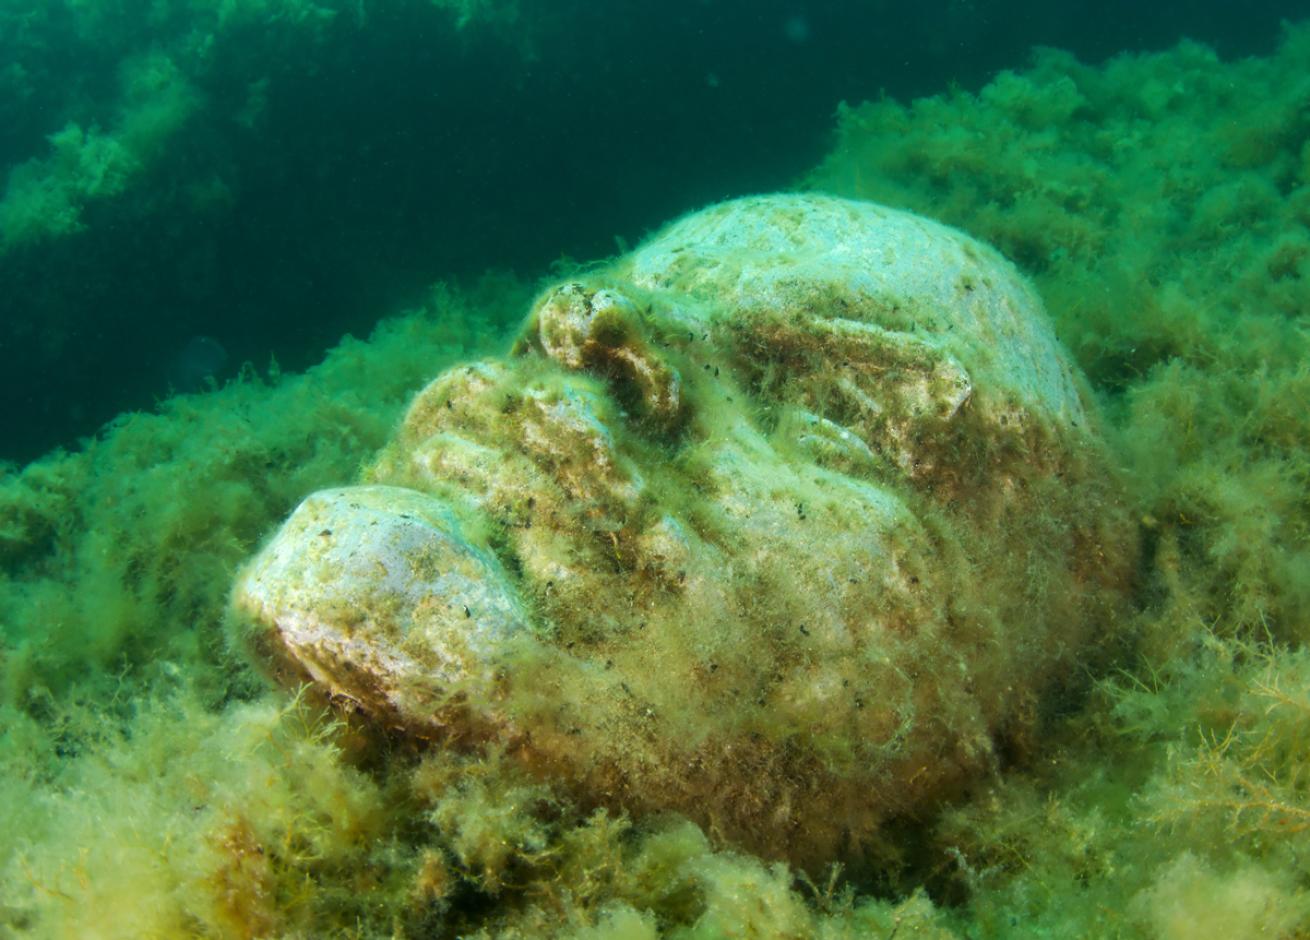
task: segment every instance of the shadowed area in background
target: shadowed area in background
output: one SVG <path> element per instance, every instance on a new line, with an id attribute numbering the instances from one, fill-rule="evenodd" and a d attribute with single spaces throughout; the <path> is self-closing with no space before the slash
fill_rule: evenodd
<path id="1" fill-rule="evenodd" d="M 337 15 L 312 22 L 310 4 L 273 5 L 300 15 L 218 22 L 202 50 L 176 43 L 170 72 L 125 80 L 123 63 L 189 32 L 187 6 L 127 1 L 101 37 L 91 6 L 54 4 L 40 17 L 0 9 L 0 42 L 18 90 L 1 103 L 0 167 L 45 158 L 48 137 L 73 121 L 86 135 L 61 137 L 73 160 L 105 158 L 112 172 L 79 166 L 101 189 L 82 199 L 77 230 L 9 244 L 0 256 L 0 405 L 7 417 L 0 458 L 21 461 L 94 430 L 118 411 L 149 407 L 175 384 L 175 357 L 192 336 L 209 336 L 227 352 L 229 374 L 244 360 L 302 369 L 346 332 L 364 333 L 438 277 L 471 277 L 491 266 L 539 275 L 560 255 L 589 258 L 614 252 L 663 219 L 718 198 L 787 186 L 823 155 L 837 101 L 922 94 L 956 83 L 975 88 L 997 69 L 1021 64 L 1032 43 L 1056 45 L 1091 60 L 1127 49 L 1165 46 L 1183 35 L 1209 41 L 1226 56 L 1267 49 L 1296 5 L 1265 0 L 1234 6 L 1110 3 L 816 2 L 520 3 L 516 18 L 458 23 L 451 11 L 420 1 L 362 7 L 323 1 Z M 142 151 L 115 164 L 94 147 L 96 129 L 122 126 L 127 107 L 176 86 L 175 128 L 153 113 L 118 134 Z"/>

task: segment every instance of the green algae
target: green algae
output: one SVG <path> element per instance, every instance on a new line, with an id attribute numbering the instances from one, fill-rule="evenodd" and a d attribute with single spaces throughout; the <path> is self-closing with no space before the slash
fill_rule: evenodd
<path id="1" fill-rule="evenodd" d="M 1310 171 L 1303 65 L 1310 54 L 1310 31 L 1290 30 L 1277 56 L 1222 65 L 1206 48 L 1188 42 L 1166 55 L 1125 56 L 1098 70 L 1047 49 L 1025 75 L 1005 73 L 975 97 L 961 92 L 904 106 L 887 101 L 842 110 L 836 150 L 809 179 L 810 185 L 934 214 L 1001 248 L 1035 279 L 1064 344 L 1073 351 L 1107 407 L 1149 531 L 1182 556 L 1178 578 L 1188 578 L 1192 561 L 1199 576 L 1178 590 L 1190 598 L 1206 595 L 1200 616 L 1226 633 L 1265 633 L 1304 643 L 1310 574 L 1304 496 L 1310 472 L 1305 446 L 1310 416 L 1303 406 L 1310 379 L 1310 340 L 1304 318 L 1310 303 Z"/>
<path id="2" fill-rule="evenodd" d="M 157 414 L 125 416 L 77 453 L 52 455 L 0 480 L 0 676 L 0 818 L 0 933 L 37 936 L 928 937 L 1296 937 L 1310 932 L 1310 692 L 1310 335 L 1310 121 L 1304 109 L 1310 29 L 1298 27 L 1271 58 L 1225 64 L 1196 44 L 1091 68 L 1050 50 L 974 95 L 958 91 L 905 106 L 888 100 L 842 110 L 836 147 L 807 185 L 926 212 L 998 246 L 1025 268 L 1102 401 L 1148 546 L 1135 613 L 1116 665 L 1093 676 L 1092 693 L 1043 718 L 1038 737 L 1012 743 L 1011 766 L 938 815 L 889 827 L 881 870 L 815 880 L 715 846 L 713 837 L 676 818 L 630 820 L 576 805 L 496 755 L 417 754 L 264 686 L 225 635 L 226 596 L 234 568 L 306 491 L 352 477 L 392 430 L 407 397 L 446 364 L 485 349 L 523 306 L 521 290 L 436 294 L 428 310 L 390 321 L 367 342 L 347 341 L 305 376 L 249 376 L 216 392 L 165 401 Z"/>
<path id="3" fill-rule="evenodd" d="M 214 5 L 178 1 L 146 5 L 126 0 L 115 3 L 31 4 L 0 2 L 0 52 L 10 66 L 0 73 L 0 88 L 12 103 L 26 102 L 48 94 L 57 79 L 46 72 L 53 47 L 70 45 L 69 63 L 57 82 L 75 91 L 50 104 L 52 123 L 41 129 L 45 140 L 18 133 L 9 145 L 14 156 L 0 200 L 0 256 L 20 246 L 66 236 L 86 229 L 86 214 L 97 205 L 125 197 L 137 212 L 159 203 L 160 180 L 189 158 L 184 131 L 193 120 L 254 122 L 266 89 L 266 76 L 251 77 L 249 94 L 229 113 L 204 114 L 221 79 L 213 74 L 257 28 L 271 56 L 291 35 L 313 46 L 347 4 L 306 0 L 229 0 Z M 193 210 L 227 197 L 223 182 L 194 180 L 178 187 Z M 110 75 L 101 74 L 106 57 L 119 63 Z"/>
<path id="4" fill-rule="evenodd" d="M 87 216 L 99 206 L 119 200 L 117 211 L 130 215 L 156 213 L 172 199 L 196 212 L 231 200 L 230 166 L 196 151 L 188 138 L 238 127 L 255 131 L 265 119 L 271 82 L 287 81 L 287 65 L 312 68 L 313 56 L 322 54 L 335 33 L 366 30 L 371 12 L 361 0 L 116 0 L 99 4 L 72 0 L 34 5 L 18 0 L 0 0 L 0 94 L 7 100 L 0 117 L 14 117 L 15 133 L 0 161 L 0 257 L 19 247 L 72 235 L 87 229 Z M 446 15 L 456 30 L 481 29 L 513 41 L 528 51 L 532 32 L 513 0 L 428 0 L 429 7 Z M 38 129 L 23 104 L 48 98 L 48 107 L 33 109 L 46 124 Z M 50 75 L 52 60 L 62 64 L 62 74 Z M 57 59 L 52 53 L 61 45 L 69 48 Z M 185 134 L 197 124 L 204 126 L 197 134 Z M 106 74 L 105 61 L 118 63 Z"/>

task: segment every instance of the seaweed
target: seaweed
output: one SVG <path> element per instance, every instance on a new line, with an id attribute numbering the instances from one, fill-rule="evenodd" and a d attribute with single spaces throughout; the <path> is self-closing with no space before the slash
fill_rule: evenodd
<path id="1" fill-rule="evenodd" d="M 881 873 L 841 872 L 813 880 L 717 845 L 715 836 L 676 818 L 630 818 L 585 807 L 516 769 L 497 752 L 414 751 L 365 731 L 347 714 L 268 688 L 226 633 L 224 614 L 231 574 L 262 536 L 310 488 L 350 477 L 389 433 L 408 395 L 444 364 L 494 342 L 523 298 L 510 289 L 488 319 L 447 290 L 421 312 L 389 321 L 368 341 L 349 340 L 305 375 L 248 374 L 220 390 L 166 400 L 154 414 L 125 415 L 77 451 L 54 454 L 0 478 L 0 819 L 0 931 L 13 935 L 639 937 L 1303 936 L 1310 931 L 1310 708 L 1310 412 L 1309 278 L 1310 164 L 1304 102 L 1310 28 L 1299 26 L 1272 57 L 1225 63 L 1196 43 L 1090 67 L 1051 49 L 976 94 L 958 90 L 905 105 L 890 99 L 842 109 L 835 149 L 805 184 L 928 212 L 997 245 L 1027 270 L 1100 399 L 1149 549 L 1141 567 L 1142 588 L 1113 663 L 1087 663 L 1089 693 L 1051 712 L 957 803 L 888 831 L 902 849 Z"/>

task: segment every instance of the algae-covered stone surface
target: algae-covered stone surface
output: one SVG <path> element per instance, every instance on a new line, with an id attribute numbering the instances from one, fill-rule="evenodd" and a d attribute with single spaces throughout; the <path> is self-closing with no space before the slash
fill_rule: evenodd
<path id="1" fill-rule="evenodd" d="M 679 221 L 607 268 L 544 291 L 508 357 L 453 367 L 421 392 L 364 484 L 311 495 L 241 577 L 235 602 L 256 621 L 255 638 L 294 682 L 312 680 L 384 726 L 439 741 L 491 737 L 534 772 L 613 812 L 679 811 L 732 844 L 812 869 L 863 857 L 880 821 L 919 810 L 996 766 L 997 736 L 1028 737 L 1047 688 L 1099 655 L 1090 639 L 1107 634 L 1131 586 L 1136 537 L 1082 386 L 1052 335 L 1036 295 L 1000 256 L 962 234 L 900 211 L 819 195 L 774 195 L 718 205 Z"/>
<path id="2" fill-rule="evenodd" d="M 1093 66 L 1050 50 L 979 89 L 843 107 L 832 151 L 800 185 L 939 220 L 1003 255 L 1044 305 L 1069 386 L 1103 443 L 1089 450 L 1037 414 L 1053 440 L 1011 455 L 1016 464 L 1096 453 L 1106 473 L 1085 478 L 1124 500 L 1127 540 L 1141 542 L 1122 607 L 1099 614 L 1062 589 L 1079 575 L 1118 583 L 1115 571 L 1067 550 L 1081 520 L 1117 517 L 1073 496 L 1062 505 L 1039 472 L 997 495 L 983 487 L 1006 449 L 960 465 L 968 480 L 943 479 L 950 462 L 913 463 L 918 442 L 891 408 L 872 420 L 812 368 L 850 335 L 776 319 L 769 304 L 700 319 L 702 335 L 661 334 L 679 296 L 696 314 L 734 298 L 784 297 L 799 281 L 720 281 L 649 251 L 679 228 L 610 263 L 562 271 L 545 286 L 490 280 L 474 291 L 444 289 L 302 374 L 261 373 L 118 420 L 82 448 L 7 470 L 0 484 L 0 933 L 21 937 L 951 937 L 1294 938 L 1310 932 L 1310 796 L 1306 795 L 1310 624 L 1310 333 L 1310 171 L 1304 103 L 1310 33 L 1299 26 L 1265 57 L 1227 62 L 1197 43 Z M 768 617 L 798 629 L 750 647 L 728 633 L 677 637 L 669 670 L 634 670 L 656 639 L 618 630 L 635 601 L 633 563 L 677 545 L 667 513 L 724 562 L 695 576 L 726 585 L 710 622 L 732 626 L 734 545 L 710 541 L 720 517 L 690 509 L 752 485 L 751 468 L 791 466 L 850 487 L 885 487 L 930 536 L 923 569 L 964 588 L 923 603 L 960 607 L 984 640 L 1023 631 L 1029 652 L 978 643 L 964 663 L 1048 694 L 1014 699 L 960 686 L 947 690 L 927 754 L 943 768 L 966 736 L 986 744 L 937 799 L 925 792 L 868 831 L 861 853 L 812 851 L 796 866 L 750 808 L 716 826 L 718 793 L 667 800 L 683 777 L 663 777 L 660 807 L 641 805 L 616 768 L 612 790 L 570 770 L 606 767 L 602 736 L 583 726 L 578 750 L 532 749 L 500 719 L 553 721 L 562 702 L 627 736 L 644 727 L 641 709 L 613 710 L 623 683 L 647 696 L 719 667 L 690 694 L 661 701 L 659 733 L 637 740 L 638 774 L 660 772 L 671 747 L 692 751 L 708 741 L 668 730 L 699 727 L 717 674 L 758 675 L 755 661 L 709 659 L 723 649 L 761 651 L 785 671 L 750 690 L 762 696 L 709 715 L 726 741 L 749 727 L 769 747 L 826 712 L 805 710 L 805 645 L 826 636 L 778 602 Z M 583 597 L 602 628 L 587 633 L 549 604 L 582 600 L 518 591 L 492 639 L 516 668 L 465 699 L 437 702 L 468 721 L 463 734 L 379 721 L 363 696 L 322 704 L 315 689 L 264 682 L 229 607 L 233 583 L 308 495 L 352 483 L 410 491 L 444 508 L 414 515 L 411 537 L 435 539 L 471 588 L 498 565 L 507 584 L 537 585 L 536 569 L 507 564 L 512 546 L 572 537 L 574 514 L 594 510 L 577 548 L 611 593 Z M 969 378 L 957 418 L 994 395 L 1033 403 L 1059 380 L 1016 387 L 970 345 L 924 330 L 925 357 L 903 360 L 902 402 L 951 402 L 949 376 Z M 843 533 L 820 494 L 793 506 L 784 476 L 768 550 L 788 553 L 814 522 Z M 867 740 L 839 725 L 805 737 L 839 787 L 865 766 L 835 744 Z M 543 453 L 607 439 L 615 449 L 609 477 L 544 461 Z M 531 509 L 556 501 L 559 523 L 497 501 L 530 480 L 550 484 Z M 983 524 L 1036 497 L 1061 511 L 1024 520 L 1047 530 Z M 948 634 L 915 659 L 935 679 L 967 637 Z M 793 564 L 747 557 L 776 577 L 812 578 L 823 543 Z M 667 611 L 691 590 L 652 569 L 649 599 Z M 750 443 L 737 475 L 716 482 L 711 451 Z M 476 458 L 501 452 L 505 434 L 536 443 L 492 474 Z M 889 658 L 915 648 L 932 617 L 904 624 Z M 1029 558 L 1029 581 L 1003 564 L 1019 545 L 1056 546 Z M 724 427 L 710 420 L 719 394 L 750 410 Z M 529 435 L 532 415 L 560 420 L 574 433 Z M 717 769 L 734 794 L 764 778 Z M 956 506 L 931 495 L 971 481 Z M 959 717 L 970 694 L 996 710 Z M 582 500 L 560 497 L 564 484 L 592 486 Z M 851 720 L 877 721 L 875 698 Z M 944 574 L 933 550 L 960 555 Z M 459 677 L 435 659 L 424 675 Z M 834 607 L 850 586 L 825 587 Z M 506 636 L 532 640 L 522 657 Z"/>

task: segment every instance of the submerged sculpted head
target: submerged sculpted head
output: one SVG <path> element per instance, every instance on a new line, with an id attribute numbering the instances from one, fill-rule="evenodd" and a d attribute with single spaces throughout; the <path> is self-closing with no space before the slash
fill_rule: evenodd
<path id="1" fill-rule="evenodd" d="M 608 267 L 548 290 L 537 302 L 509 356 L 450 368 L 416 396 L 401 427 L 358 484 L 311 494 L 240 576 L 235 601 L 252 620 L 260 649 L 289 681 L 311 680 L 387 729 L 457 747 L 494 740 L 535 772 L 556 780 L 583 799 L 632 811 L 681 811 L 735 845 L 805 865 L 849 855 L 887 818 L 919 810 L 992 767 L 1002 741 L 1024 737 L 1040 714 L 1043 695 L 1079 666 L 1122 599 L 1134 558 L 1133 538 L 1082 383 L 1054 339 L 1035 294 L 997 253 L 954 230 L 903 212 L 821 196 L 785 195 L 729 201 L 680 220 Z"/>

